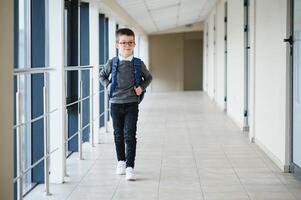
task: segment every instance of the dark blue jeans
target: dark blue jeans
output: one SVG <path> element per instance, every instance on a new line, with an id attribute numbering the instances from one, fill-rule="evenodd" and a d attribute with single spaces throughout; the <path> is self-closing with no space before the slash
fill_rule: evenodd
<path id="1" fill-rule="evenodd" d="M 137 141 L 136 136 L 137 125 L 138 115 L 138 103 L 127 103 L 121 104 L 111 103 L 111 115 L 113 123 L 115 144 L 117 156 L 118 161 L 126 161 L 126 167 L 134 167 L 135 158 L 136 154 L 136 145 Z"/>

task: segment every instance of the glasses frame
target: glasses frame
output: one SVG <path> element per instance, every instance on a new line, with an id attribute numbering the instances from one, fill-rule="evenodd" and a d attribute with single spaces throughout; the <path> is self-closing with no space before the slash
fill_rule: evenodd
<path id="1" fill-rule="evenodd" d="M 136 43 L 134 41 L 130 41 L 128 42 L 124 41 L 122 42 L 118 42 L 119 45 L 124 46 L 129 45 L 130 46 L 134 46 Z"/>

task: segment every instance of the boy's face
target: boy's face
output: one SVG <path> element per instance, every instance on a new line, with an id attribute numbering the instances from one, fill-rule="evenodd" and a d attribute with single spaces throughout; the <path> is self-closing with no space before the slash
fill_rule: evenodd
<path id="1" fill-rule="evenodd" d="M 119 36 L 119 40 L 120 41 L 116 42 L 116 48 L 119 49 L 119 53 L 121 56 L 126 58 L 127 57 L 131 56 L 133 54 L 133 50 L 135 46 L 135 43 L 134 36 L 122 35 Z"/>

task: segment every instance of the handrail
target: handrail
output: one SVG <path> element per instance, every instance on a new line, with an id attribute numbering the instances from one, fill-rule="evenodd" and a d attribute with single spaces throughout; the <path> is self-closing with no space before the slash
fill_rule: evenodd
<path id="1" fill-rule="evenodd" d="M 86 65 L 88 66 L 66 66 L 64 67 L 64 71 L 77 71 L 86 70 L 93 69 L 93 66 Z"/>
<path id="2" fill-rule="evenodd" d="M 16 77 L 16 75 L 29 74 L 39 74 L 47 72 L 55 71 L 55 68 L 50 68 L 46 67 L 44 68 L 28 68 L 16 69 L 15 68 L 13 73 Z"/>
<path id="3" fill-rule="evenodd" d="M 23 126 L 27 124 L 30 124 L 37 121 L 42 119 L 46 116 L 48 116 L 58 110 L 59 109 L 55 109 L 49 112 L 39 116 L 26 122 L 21 123 L 19 124 L 15 124 L 17 125 L 13 126 L 13 129 L 15 129 L 19 127 Z"/>
<path id="4" fill-rule="evenodd" d="M 67 104 L 66 103 L 66 107 L 69 107 L 82 101 L 84 101 L 90 98 L 92 96 L 89 95 L 85 97 L 77 100 L 71 103 Z M 101 94 L 101 91 L 100 92 Z M 95 95 L 95 94 L 94 93 L 94 95 Z"/>

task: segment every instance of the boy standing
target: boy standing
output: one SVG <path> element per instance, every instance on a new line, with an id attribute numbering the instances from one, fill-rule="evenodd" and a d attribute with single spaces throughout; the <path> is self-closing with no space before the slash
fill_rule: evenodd
<path id="1" fill-rule="evenodd" d="M 152 76 L 147 69 L 144 63 L 138 58 L 140 64 L 139 68 L 142 79 L 141 83 L 137 86 L 137 77 L 135 77 L 135 71 L 134 60 L 136 66 L 137 58 L 133 58 L 133 52 L 135 45 L 135 36 L 133 31 L 126 28 L 116 30 L 116 47 L 119 51 L 118 57 L 109 60 L 102 71 L 100 73 L 100 80 L 103 86 L 109 89 L 111 109 L 111 115 L 113 123 L 114 133 L 114 138 L 118 162 L 117 165 L 116 174 L 122 175 L 126 173 L 126 180 L 136 180 L 134 173 L 134 164 L 136 152 L 136 135 L 138 115 L 138 104 L 140 100 L 140 96 L 145 90 L 152 80 Z M 115 68 L 116 72 L 111 71 Z M 113 77 L 109 80 L 110 75 Z"/>

